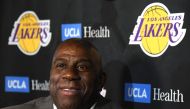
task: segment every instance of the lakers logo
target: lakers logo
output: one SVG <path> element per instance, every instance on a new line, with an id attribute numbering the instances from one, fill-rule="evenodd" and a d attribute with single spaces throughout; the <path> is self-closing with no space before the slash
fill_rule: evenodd
<path id="1" fill-rule="evenodd" d="M 184 16 L 184 13 L 170 13 L 166 6 L 160 3 L 152 3 L 145 8 L 141 15 L 141 16 L 138 17 L 137 24 L 134 29 L 133 32 L 133 33 L 130 37 L 130 39 L 129 44 L 132 45 L 140 45 L 140 46 L 144 53 L 148 55 L 148 56 L 155 57 L 161 56 L 167 49 L 169 45 L 171 46 L 175 46 L 181 42 L 185 35 L 186 31 L 186 29 L 182 29 Z"/>
<path id="2" fill-rule="evenodd" d="M 17 45 L 21 52 L 22 51 L 24 54 L 29 55 L 35 55 L 39 51 L 41 46 L 45 47 L 46 46 L 48 45 L 51 39 L 50 26 L 50 21 L 48 20 L 39 20 L 39 19 L 36 14 L 32 11 L 27 11 L 22 14 L 21 15 L 15 23 L 10 37 L 9 38 L 9 45 Z"/>

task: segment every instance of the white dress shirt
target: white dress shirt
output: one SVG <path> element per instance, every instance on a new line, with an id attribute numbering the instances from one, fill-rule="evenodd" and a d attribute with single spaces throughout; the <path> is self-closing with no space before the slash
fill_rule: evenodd
<path id="1" fill-rule="evenodd" d="M 94 109 L 96 104 L 95 102 L 90 109 Z M 56 105 L 54 103 L 53 105 L 53 109 L 57 109 Z"/>

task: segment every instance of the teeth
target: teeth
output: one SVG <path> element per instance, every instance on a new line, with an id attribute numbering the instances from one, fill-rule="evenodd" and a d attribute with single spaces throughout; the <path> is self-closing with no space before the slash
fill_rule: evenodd
<path id="1" fill-rule="evenodd" d="M 63 89 L 66 91 L 79 91 L 76 89 Z"/>

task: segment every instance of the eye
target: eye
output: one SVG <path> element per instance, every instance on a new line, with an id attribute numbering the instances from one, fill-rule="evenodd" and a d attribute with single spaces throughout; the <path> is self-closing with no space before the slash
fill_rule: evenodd
<path id="1" fill-rule="evenodd" d="M 89 69 L 90 68 L 86 65 L 78 65 L 77 67 L 77 71 L 84 72 L 84 71 L 88 71 Z"/>
<path id="2" fill-rule="evenodd" d="M 57 63 L 56 66 L 56 68 L 61 69 L 63 69 L 67 66 L 63 63 Z"/>

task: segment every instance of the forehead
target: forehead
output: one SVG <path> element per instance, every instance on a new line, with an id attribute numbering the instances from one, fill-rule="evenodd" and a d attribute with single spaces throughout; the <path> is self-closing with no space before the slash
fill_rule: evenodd
<path id="1" fill-rule="evenodd" d="M 93 54 L 91 49 L 88 49 L 83 46 L 79 44 L 75 44 L 71 43 L 67 44 L 67 43 L 65 44 L 60 44 L 57 49 L 54 55 L 54 58 L 57 58 L 67 56 L 76 57 L 91 58 L 94 53 Z"/>

